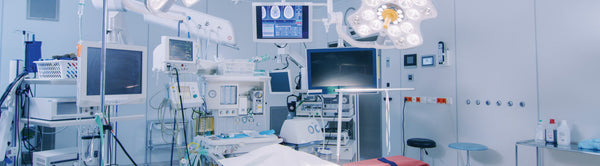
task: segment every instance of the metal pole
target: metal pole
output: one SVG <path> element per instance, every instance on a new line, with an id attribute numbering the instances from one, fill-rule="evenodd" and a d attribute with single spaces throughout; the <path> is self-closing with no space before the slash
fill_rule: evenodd
<path id="1" fill-rule="evenodd" d="M 343 92 L 340 91 L 338 94 L 338 109 L 337 130 L 337 137 L 336 148 L 337 152 L 336 153 L 337 159 L 337 163 L 340 164 L 340 152 L 341 146 L 340 148 L 341 140 L 341 135 L 342 117 L 342 102 Z"/>
<path id="2" fill-rule="evenodd" d="M 471 166 L 470 161 L 469 150 L 465 151 L 467 152 L 467 166 Z"/>
<path id="3" fill-rule="evenodd" d="M 518 144 L 515 144 L 515 166 L 518 166 Z"/>
<path id="4" fill-rule="evenodd" d="M 356 161 L 360 161 L 361 159 L 360 150 L 360 130 L 359 115 L 360 110 L 359 109 L 360 105 L 359 104 L 359 100 L 360 100 L 358 92 L 355 94 L 354 100 L 350 100 L 353 98 L 350 96 L 349 97 L 349 102 L 353 102 L 353 105 L 355 114 L 354 118 L 355 117 L 354 121 L 355 121 L 355 137 L 356 153 L 356 157 L 357 155 Z"/>
<path id="5" fill-rule="evenodd" d="M 101 74 L 100 83 L 100 104 L 101 112 L 105 111 L 106 110 L 105 105 L 105 88 L 106 60 L 106 37 L 108 17 L 108 0 L 103 0 L 103 12 L 102 33 L 102 42 L 101 47 L 100 64 L 101 62 L 100 69 Z M 106 163 L 109 156 L 105 154 L 103 155 L 107 157 L 104 161 Z M 104 152 L 108 151 L 110 147 L 106 145 L 103 146 L 106 146 L 107 151 Z M 99 129 L 103 131 L 103 128 Z M 105 164 L 103 163 L 99 163 L 103 165 Z"/>

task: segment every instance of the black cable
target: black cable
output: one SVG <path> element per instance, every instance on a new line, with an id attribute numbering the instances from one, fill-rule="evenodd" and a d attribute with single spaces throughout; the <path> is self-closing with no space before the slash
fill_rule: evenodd
<path id="1" fill-rule="evenodd" d="M 117 143 L 129 159 L 135 166 L 137 166 L 137 164 L 126 150 L 120 141 L 112 131 L 111 129 L 111 134 Z"/>
<path id="2" fill-rule="evenodd" d="M 173 117 L 173 130 L 172 141 L 171 146 L 170 161 L 170 165 L 172 166 L 173 164 L 173 151 L 175 147 L 174 148 L 175 142 L 175 135 L 177 119 L 176 118 L 176 111 L 175 114 Z"/>
<path id="3" fill-rule="evenodd" d="M 288 46 L 288 43 L 283 43 L 286 45 L 280 45 L 276 43 L 274 43 L 275 46 L 279 48 L 284 48 Z"/>
<path id="4" fill-rule="evenodd" d="M 16 77 L 14 81 L 9 84 L 6 89 L 2 96 L 0 98 L 0 106 L 2 105 L 8 96 L 10 92 L 17 82 L 18 82 L 29 73 L 25 72 L 23 73 L 22 73 L 18 76 Z"/>
<path id="5" fill-rule="evenodd" d="M 404 157 L 406 152 L 406 148 L 405 131 L 405 113 L 406 99 L 404 99 L 402 114 L 402 139 L 403 155 Z"/>
<path id="6" fill-rule="evenodd" d="M 182 127 L 184 132 L 184 134 L 185 150 L 187 157 L 187 159 L 190 160 L 189 153 L 187 146 L 188 144 L 187 140 L 186 123 L 184 117 L 185 117 L 184 113 L 184 109 L 182 99 L 181 93 L 179 76 L 177 68 L 174 68 L 174 69 L 176 73 L 176 79 L 178 88 L 179 98 L 179 102 L 180 108 L 182 113 L 181 114 L 183 125 Z M 191 163 L 189 162 L 187 163 L 191 166 Z"/>
<path id="7" fill-rule="evenodd" d="M 285 58 L 286 62 L 286 63 L 284 67 L 275 69 L 276 70 L 284 70 L 288 68 L 289 66 L 289 59 L 288 61 L 289 57 L 287 57 Z"/>
<path id="8" fill-rule="evenodd" d="M 296 83 L 296 87 L 294 88 L 298 89 L 301 89 L 301 77 L 302 75 L 300 71 L 299 74 L 295 77 L 294 82 Z"/>

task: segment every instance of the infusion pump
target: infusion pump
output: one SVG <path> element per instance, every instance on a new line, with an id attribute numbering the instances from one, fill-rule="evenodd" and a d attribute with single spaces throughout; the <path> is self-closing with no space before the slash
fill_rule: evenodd
<path id="1" fill-rule="evenodd" d="M 179 86 L 177 82 L 176 82 L 169 84 L 169 92 L 171 103 L 174 108 L 180 108 L 180 100 L 179 95 L 181 95 L 181 100 L 183 104 L 183 108 L 186 108 L 201 107 L 204 102 L 204 101 L 200 95 L 199 91 L 198 84 L 197 82 L 179 82 Z M 178 92 L 180 91 L 181 93 Z"/>

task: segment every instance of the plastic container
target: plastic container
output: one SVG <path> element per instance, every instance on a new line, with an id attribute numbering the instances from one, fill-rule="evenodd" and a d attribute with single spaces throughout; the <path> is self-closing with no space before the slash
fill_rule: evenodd
<path id="1" fill-rule="evenodd" d="M 538 143 L 544 143 L 545 141 L 545 127 L 542 121 L 543 120 L 539 120 L 536 128 L 535 138 L 535 142 Z"/>
<path id="2" fill-rule="evenodd" d="M 570 128 L 569 128 L 566 120 L 561 120 L 561 122 L 557 129 L 557 141 L 559 146 L 569 146 L 571 142 L 571 139 Z"/>
<path id="3" fill-rule="evenodd" d="M 317 153 L 319 158 L 323 159 L 324 160 L 331 160 L 332 158 L 332 156 L 333 152 L 328 148 L 322 149 L 324 148 L 318 148 Z"/>
<path id="4" fill-rule="evenodd" d="M 77 77 L 77 73 L 78 63 L 77 61 L 69 60 L 51 60 L 49 61 L 34 61 L 35 64 L 36 62 L 37 68 L 37 78 L 40 79 L 58 80 L 59 79 L 76 79 Z"/>
<path id="5" fill-rule="evenodd" d="M 545 137 L 546 143 L 551 143 L 556 144 L 556 132 L 557 126 L 555 122 L 555 119 L 550 119 L 549 124 L 546 128 L 545 135 L 547 136 Z"/>

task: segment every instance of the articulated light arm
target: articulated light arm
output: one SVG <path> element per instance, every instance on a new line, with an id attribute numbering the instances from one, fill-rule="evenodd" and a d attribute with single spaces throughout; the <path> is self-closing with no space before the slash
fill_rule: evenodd
<path id="1" fill-rule="evenodd" d="M 110 11 L 132 11 L 144 15 L 144 20 L 165 26 L 172 29 L 178 29 L 178 25 L 180 21 L 190 26 L 182 26 L 181 29 L 190 33 L 190 35 L 195 35 L 203 39 L 207 39 L 223 45 L 235 48 L 236 46 L 235 37 L 232 25 L 230 21 L 204 13 L 183 7 L 184 6 L 172 5 L 167 11 L 155 10 L 149 10 L 144 3 L 134 0 L 113 0 L 108 4 Z M 94 6 L 98 8 L 102 8 L 102 0 L 92 0 Z M 185 4 L 191 0 L 183 0 Z"/>

